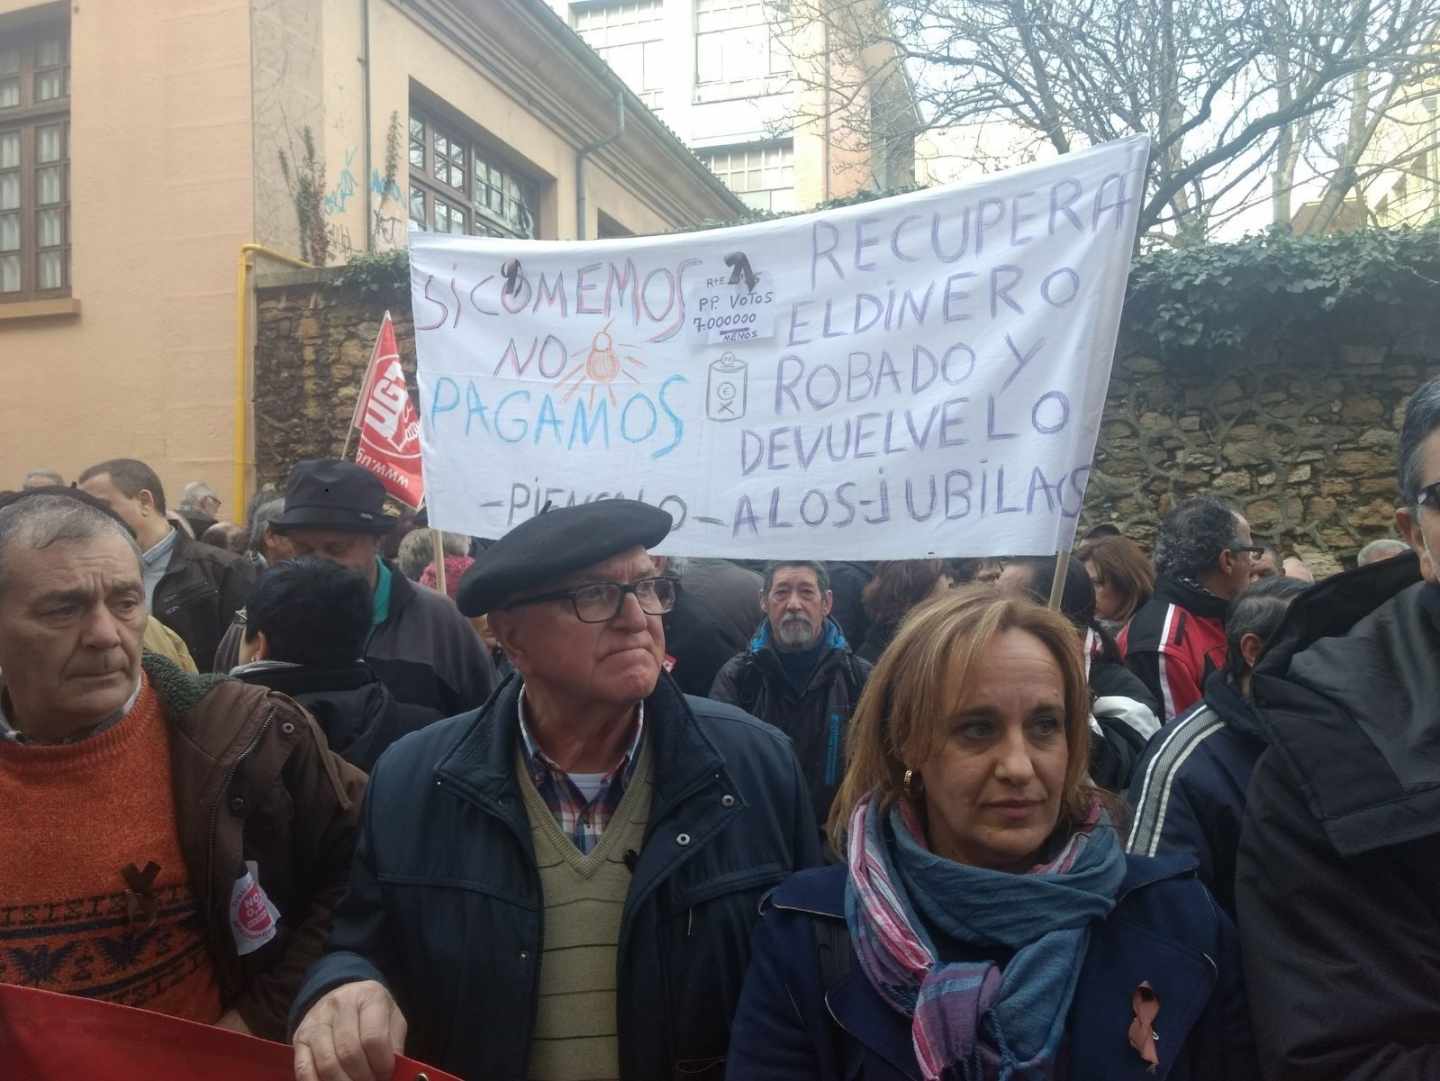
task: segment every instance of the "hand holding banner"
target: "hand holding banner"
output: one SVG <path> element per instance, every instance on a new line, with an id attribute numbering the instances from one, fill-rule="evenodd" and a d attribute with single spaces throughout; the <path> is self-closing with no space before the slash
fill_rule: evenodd
<path id="1" fill-rule="evenodd" d="M 0 984 L 0 1076 L 26 1081 L 294 1081 L 292 1047 L 147 1011 L 95 1000 Z M 392 1081 L 459 1081 L 451 1075 L 401 1057 L 397 1062 Z"/>

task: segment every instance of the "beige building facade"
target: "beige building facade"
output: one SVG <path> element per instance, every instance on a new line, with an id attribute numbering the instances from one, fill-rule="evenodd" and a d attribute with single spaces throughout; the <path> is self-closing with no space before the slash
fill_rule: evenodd
<path id="1" fill-rule="evenodd" d="M 83 467 L 108 457 L 138 457 L 153 465 L 175 498 L 188 480 L 207 479 L 225 499 L 222 516 L 235 515 L 250 482 L 249 362 L 254 342 L 249 270 L 283 266 L 256 245 L 292 260 L 337 266 L 360 254 L 405 246 L 410 227 L 537 239 L 567 239 L 661 232 L 741 214 L 745 207 L 542 0 L 93 0 L 77 5 L 0 0 L 0 353 L 19 382 L 0 410 L 0 487 L 15 486 L 29 468 L 56 468 L 70 481 Z"/>

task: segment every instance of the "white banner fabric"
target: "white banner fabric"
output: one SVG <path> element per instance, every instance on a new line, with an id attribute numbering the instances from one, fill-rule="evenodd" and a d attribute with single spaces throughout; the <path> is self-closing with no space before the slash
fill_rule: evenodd
<path id="1" fill-rule="evenodd" d="M 671 512 L 676 525 L 662 553 L 740 558 L 883 559 L 1053 553 L 1072 544 L 1106 394 L 1143 188 L 1149 140 L 1135 137 L 967 184 L 730 229 L 594 242 L 531 242 L 414 232 L 410 242 L 425 480 L 432 526 L 494 539 L 543 508 L 606 498 L 638 498 Z"/>

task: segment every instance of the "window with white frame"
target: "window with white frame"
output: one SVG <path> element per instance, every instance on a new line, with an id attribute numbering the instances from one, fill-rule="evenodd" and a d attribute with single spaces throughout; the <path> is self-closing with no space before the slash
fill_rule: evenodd
<path id="1" fill-rule="evenodd" d="M 789 74 L 792 68 L 789 54 L 781 43 L 775 39 L 766 4 L 760 0 L 696 0 L 695 14 L 696 82 L 700 84 L 743 82 L 775 75 Z"/>
<path id="2" fill-rule="evenodd" d="M 593 0 L 570 5 L 572 27 L 650 108 L 658 111 L 662 106 L 664 83 L 664 19 L 663 0 Z"/>
<path id="3" fill-rule="evenodd" d="M 721 181 L 750 208 L 765 211 L 782 212 L 796 209 L 794 187 L 793 140 L 784 140 L 777 142 L 703 150 L 698 152 L 701 159 Z"/>

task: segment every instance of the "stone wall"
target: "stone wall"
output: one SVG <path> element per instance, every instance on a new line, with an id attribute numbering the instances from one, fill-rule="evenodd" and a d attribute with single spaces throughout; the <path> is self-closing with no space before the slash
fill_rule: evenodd
<path id="1" fill-rule="evenodd" d="M 257 321 L 254 357 L 254 442 L 257 486 L 282 485 L 293 462 L 312 457 L 336 457 L 341 454 L 359 390 L 385 311 L 391 311 L 400 355 L 414 396 L 415 358 L 413 324 L 408 293 L 394 289 L 366 290 L 329 288 L 325 283 L 335 273 L 300 271 L 267 274 L 260 279 L 256 293 Z"/>
<path id="2" fill-rule="evenodd" d="M 1440 372 L 1440 310 L 1383 318 L 1373 313 L 1327 314 L 1278 341 L 1256 343 L 1240 356 L 1154 359 L 1123 343 L 1116 360 L 1082 527 L 1109 520 L 1147 546 L 1161 517 L 1179 498 L 1202 493 L 1221 494 L 1249 516 L 1257 539 L 1276 543 L 1284 554 L 1299 554 L 1319 573 L 1330 573 L 1347 563 L 1367 540 L 1392 534 L 1398 428 L 1407 394 L 1427 378 Z M 258 288 L 258 329 L 255 356 L 255 440 L 258 483 L 280 483 L 294 460 L 340 453 L 360 381 L 384 311 L 391 310 L 406 371 L 413 379 L 414 345 L 408 294 L 391 288 L 367 292 L 327 287 L 326 278 L 307 273 L 270 275 Z"/>
<path id="3" fill-rule="evenodd" d="M 1392 534 L 1399 430 L 1408 394 L 1440 370 L 1440 320 L 1427 312 L 1429 326 L 1359 325 L 1359 319 L 1328 319 L 1282 341 L 1259 344 L 1239 358 L 1196 358 L 1163 362 L 1122 348 L 1115 365 L 1086 505 L 1086 522 L 1113 521 L 1128 535 L 1148 545 L 1163 514 L 1178 500 L 1202 492 L 1226 498 L 1249 517 L 1256 539 L 1276 543 L 1284 554 L 1298 554 L 1320 575 L 1352 565 L 1355 553 L 1367 541 Z"/>

